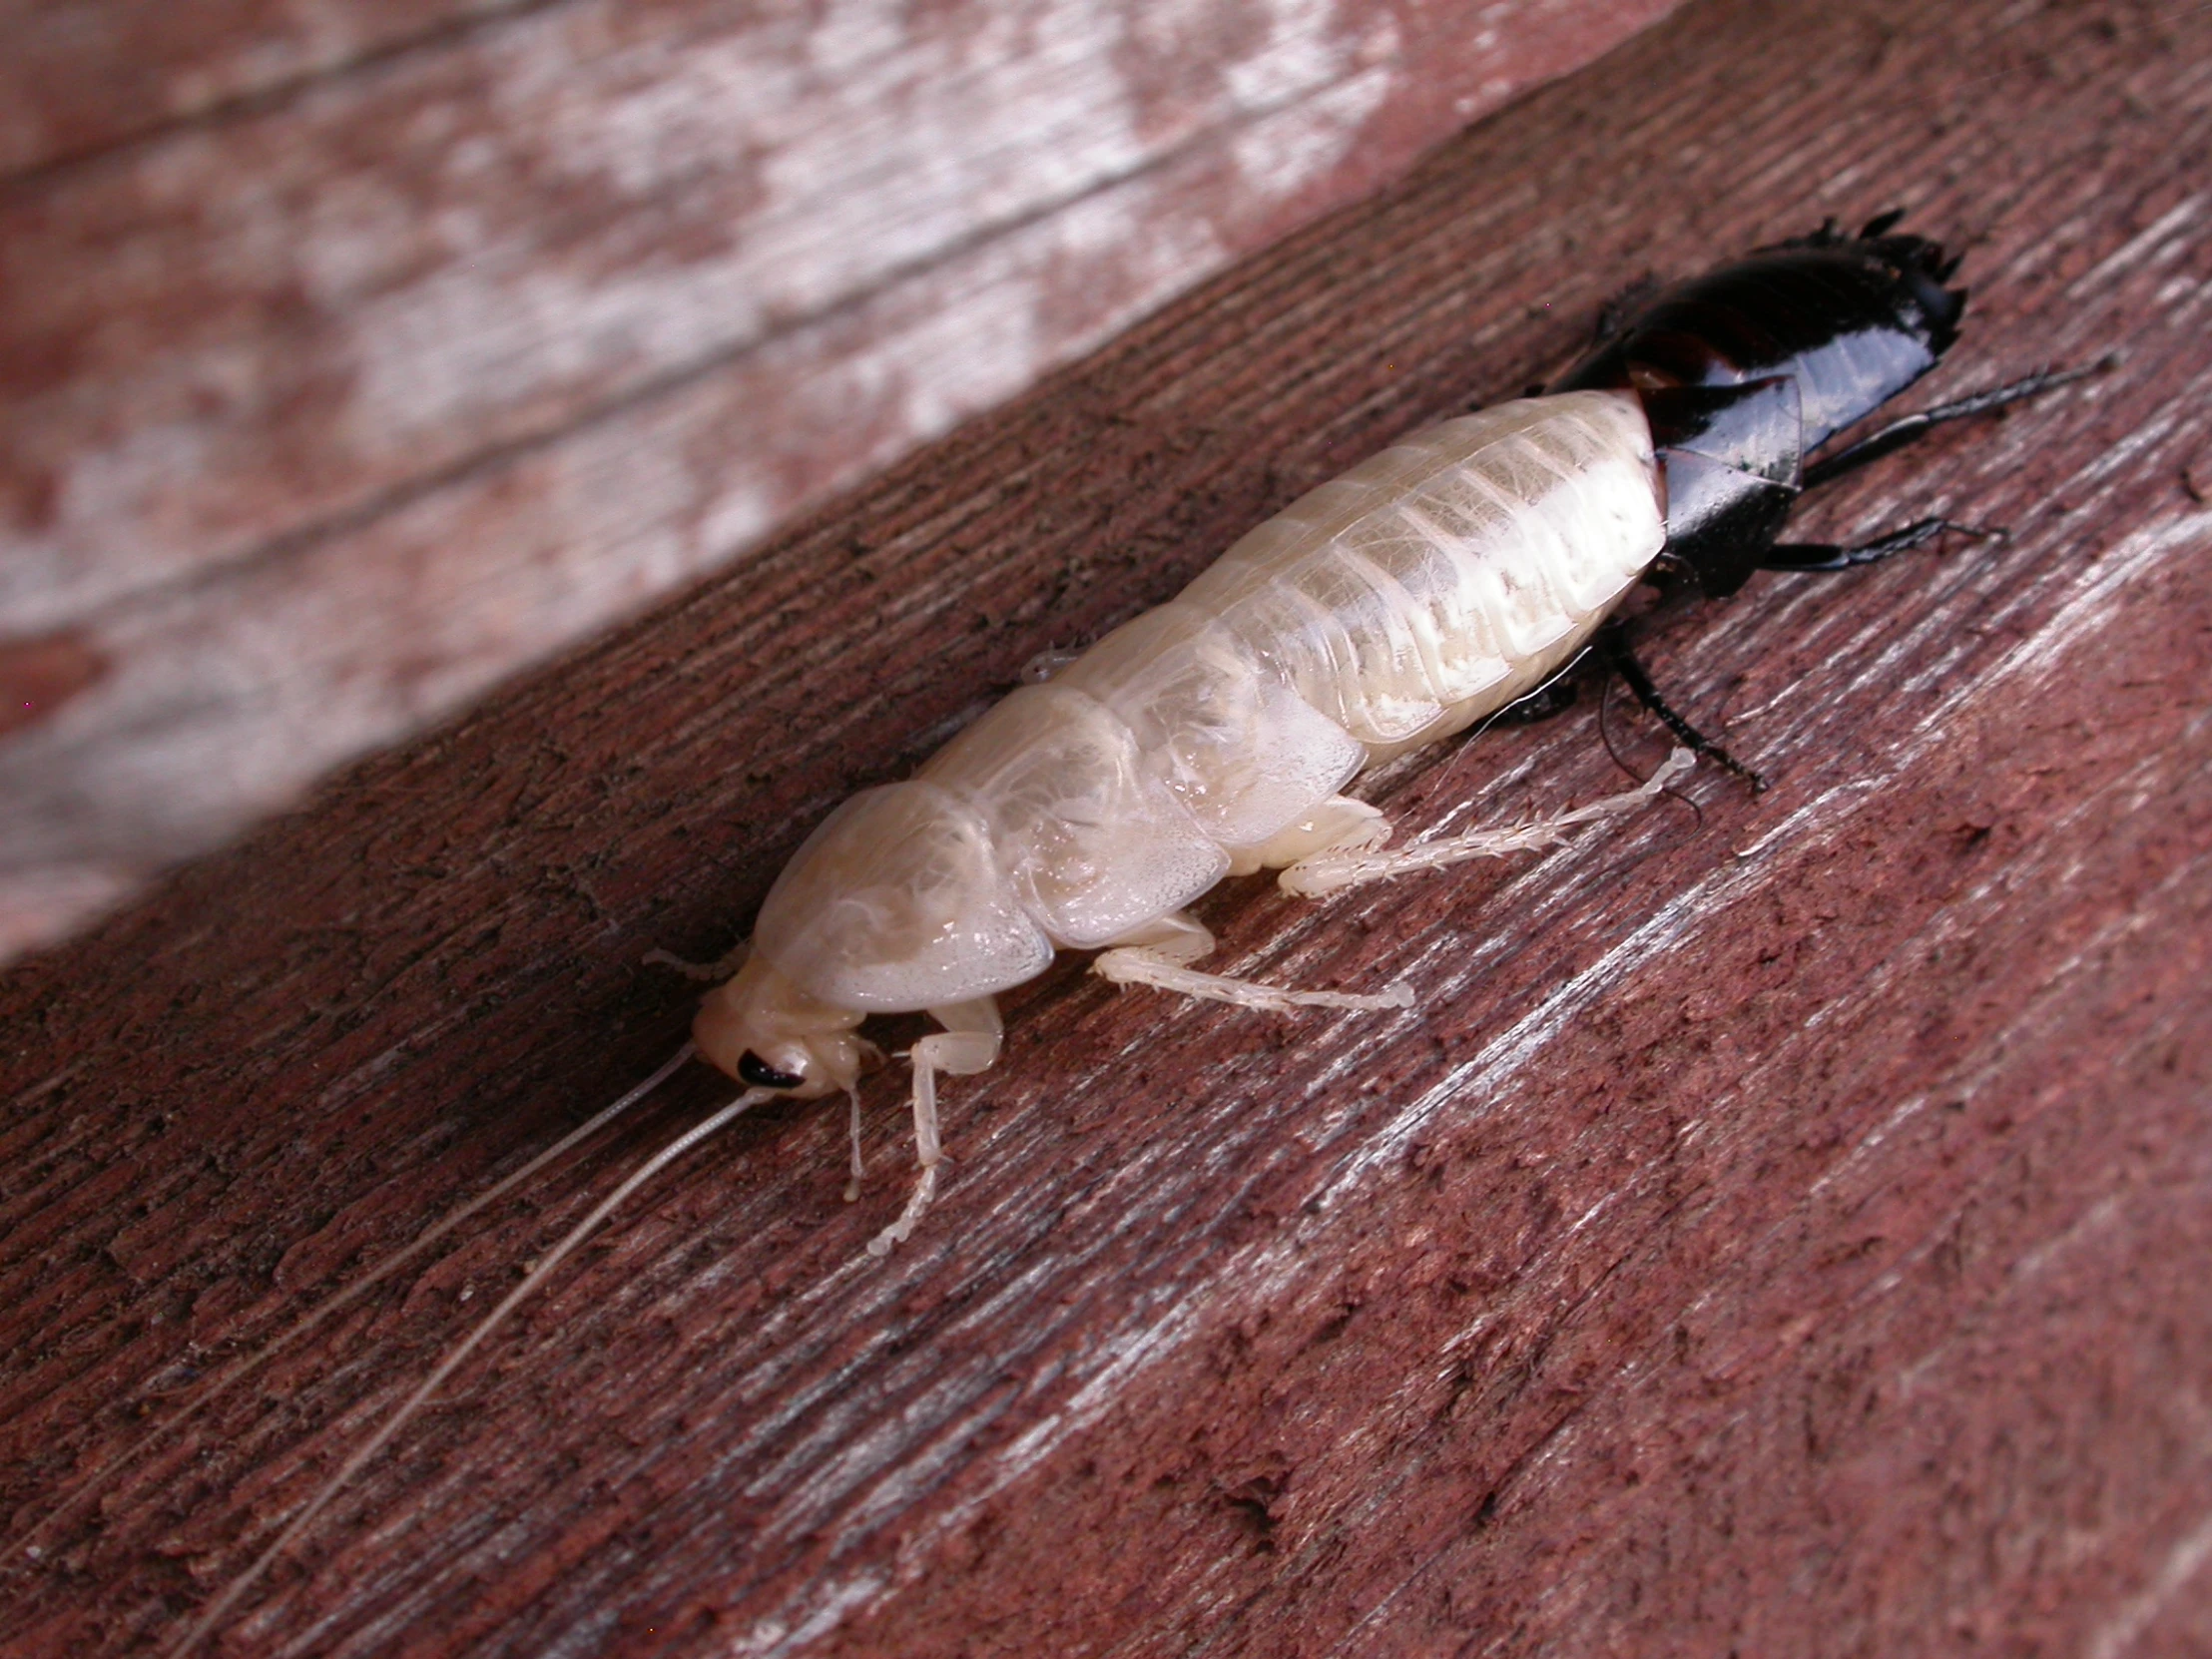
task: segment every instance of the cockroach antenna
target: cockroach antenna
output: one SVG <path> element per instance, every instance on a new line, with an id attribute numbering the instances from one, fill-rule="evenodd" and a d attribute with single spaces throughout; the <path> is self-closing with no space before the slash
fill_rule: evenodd
<path id="1" fill-rule="evenodd" d="M 179 1659 L 193 1651 L 276 1560 L 291 1548 L 336 1495 L 387 1444 L 514 1310 L 541 1288 L 562 1263 L 635 1192 L 677 1159 L 757 1105 L 778 1095 L 773 1088 L 757 1087 L 746 1092 L 653 1154 L 561 1238 L 507 1295 L 440 1362 L 292 1517 L 261 1554 L 210 1603 L 165 1653 L 165 1659 Z M 691 1056 L 688 1048 L 625 1099 L 624 1104 L 638 1097 Z"/>
<path id="2" fill-rule="evenodd" d="M 523 1184 L 636 1105 L 697 1054 L 696 1044 L 688 1042 L 640 1084 L 420 1233 L 404 1247 L 306 1313 L 297 1322 L 256 1350 L 232 1360 L 133 1445 L 98 1467 L 54 1509 L 0 1547 L 0 1564 L 38 1558 L 44 1540 L 62 1521 L 105 1492 L 257 1369 L 307 1336 L 424 1253 L 466 1221 Z"/>

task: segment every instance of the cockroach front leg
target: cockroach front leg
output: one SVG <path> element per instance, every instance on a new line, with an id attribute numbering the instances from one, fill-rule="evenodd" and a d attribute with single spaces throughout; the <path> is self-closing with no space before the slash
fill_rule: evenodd
<path id="1" fill-rule="evenodd" d="M 976 1075 L 996 1062 L 1002 1043 L 1002 1023 L 993 999 L 987 997 L 926 1010 L 945 1030 L 919 1038 L 909 1052 L 913 1075 L 912 1108 L 917 1160 L 921 1174 L 898 1220 L 878 1233 L 866 1247 L 871 1255 L 882 1257 L 908 1238 L 936 1195 L 937 1167 L 942 1159 L 935 1084 L 937 1074 Z"/>

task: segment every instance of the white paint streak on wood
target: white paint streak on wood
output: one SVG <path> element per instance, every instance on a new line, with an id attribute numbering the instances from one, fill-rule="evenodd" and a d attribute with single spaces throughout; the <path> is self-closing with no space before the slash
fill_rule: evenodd
<path id="1" fill-rule="evenodd" d="M 154 151 L 86 193 L 75 214 L 19 227 L 18 254 L 51 270 L 96 213 L 137 220 L 127 253 L 68 292 L 32 295 L 17 328 L 89 326 L 85 365 L 60 391 L 15 405 L 16 437 L 57 468 L 62 506 L 51 526 L 11 534 L 4 600 L 17 629 L 57 626 L 113 599 L 242 555 L 264 537 L 543 424 L 549 399 L 605 404 L 666 377 L 764 343 L 893 279 L 1132 177 L 1193 143 L 1303 102 L 1362 72 L 1360 34 L 1308 0 L 1282 0 L 1181 98 L 1148 101 L 1126 72 L 1124 16 L 1091 0 L 1032 0 L 919 28 L 884 0 L 841 0 L 818 20 L 774 15 L 730 31 L 663 38 L 608 4 L 559 7 L 517 19 L 456 51 L 330 88 L 303 108 Z M 319 467 L 334 483 L 268 506 L 267 424 L 311 373 L 343 388 Z M 151 340 L 131 313 L 171 287 L 251 305 L 254 295 L 293 289 L 307 309 L 286 329 L 253 313 L 190 320 Z M 1296 191 L 1312 175 L 1284 173 L 1274 194 Z"/>
<path id="2" fill-rule="evenodd" d="M 0 750 L 0 956 L 54 936 L 162 864 L 213 845 L 334 766 L 452 712 L 492 685 L 733 560 L 797 509 L 1002 400 L 1216 270 L 1362 158 L 1373 119 L 1435 68 L 1405 61 L 1397 21 L 1333 0 L 1274 0 L 1234 22 L 1206 3 L 1139 13 L 1079 0 L 913 15 L 882 0 L 685 28 L 595 0 L 489 23 L 457 42 L 128 155 L 4 234 L 26 270 L 85 272 L 24 294 L 9 329 L 17 340 L 70 339 L 73 372 L 0 408 L 12 464 L 50 484 L 51 511 L 0 525 L 0 601 L 12 636 L 81 626 L 113 675 Z M 97 263 L 71 239 L 107 237 Z"/>
<path id="3" fill-rule="evenodd" d="M 2176 205 L 2067 287 L 2067 297 L 2082 300 L 2094 295 L 2116 278 L 2141 266 L 2157 267 L 2177 258 L 2191 247 L 2194 240 L 2183 235 L 2203 213 L 2204 197 L 2188 197 Z"/>
<path id="4" fill-rule="evenodd" d="M 2089 1659 L 2125 1659 L 2151 1624 L 2196 1579 L 2212 1556 L 2212 1513 L 2206 1513 L 2175 1543 L 2148 1584 L 2122 1605 L 2115 1617 L 2095 1631 L 2086 1650 Z"/>

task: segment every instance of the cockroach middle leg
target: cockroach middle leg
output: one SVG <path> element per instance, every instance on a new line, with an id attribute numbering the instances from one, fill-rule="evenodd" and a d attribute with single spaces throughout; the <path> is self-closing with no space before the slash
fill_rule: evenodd
<path id="1" fill-rule="evenodd" d="M 1093 962 L 1093 971 L 1113 983 L 1145 986 L 1258 1011 L 1286 1012 L 1309 1007 L 1371 1012 L 1409 1008 L 1417 997 L 1408 983 L 1399 979 L 1379 994 L 1289 988 L 1233 976 L 1208 973 L 1171 962 L 1143 948 L 1123 947 L 1104 952 Z"/>
<path id="2" fill-rule="evenodd" d="M 1411 1006 L 1414 999 L 1410 986 L 1399 980 L 1380 994 L 1298 989 L 1198 970 L 1188 965 L 1215 948 L 1214 934 L 1185 910 L 1163 916 L 1119 940 L 1095 959 L 1091 970 L 1114 984 L 1145 986 L 1259 1011 L 1288 1012 L 1307 1006 L 1371 1012 Z M 1368 837 L 1367 826 L 1381 822 L 1381 815 L 1368 807 L 1370 818 L 1357 821 L 1363 839 Z"/>

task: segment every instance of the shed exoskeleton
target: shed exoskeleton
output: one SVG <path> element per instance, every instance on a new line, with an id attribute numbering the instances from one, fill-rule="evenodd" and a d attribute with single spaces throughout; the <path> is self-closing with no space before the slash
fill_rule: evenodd
<path id="1" fill-rule="evenodd" d="M 860 792 L 831 815 L 795 855 L 765 901 L 743 968 L 706 998 L 693 1032 L 702 1056 L 745 1083 L 811 1097 L 855 1090 L 867 1014 L 925 1011 L 943 1027 L 910 1050 L 919 1181 L 902 1215 L 870 1243 L 879 1255 L 906 1237 L 932 1196 L 939 1151 L 934 1079 L 987 1069 L 1002 1045 L 994 994 L 1038 975 L 1059 948 L 1097 950 L 1101 975 L 1255 1007 L 1407 1005 L 1406 986 L 1372 995 L 1288 990 L 1195 971 L 1214 940 L 1185 907 L 1228 874 L 1278 867 L 1284 887 L 1306 894 L 1531 844 L 1649 798 L 1689 757 L 1680 753 L 1645 787 L 1536 826 L 1379 852 L 1390 830 L 1379 811 L 1340 792 L 1361 771 L 1493 717 L 1544 686 L 1594 643 L 1690 750 L 1760 780 L 1664 705 L 1611 619 L 1639 582 L 1731 595 L 1758 569 L 1838 570 L 1972 528 L 1930 517 L 1859 547 L 1780 542 L 1796 496 L 1951 419 L 1992 410 L 2064 378 L 2046 372 L 1901 420 L 1809 466 L 1807 454 L 1918 380 L 1953 343 L 1966 292 L 1945 285 L 1958 263 L 1929 240 L 1894 233 L 1894 213 L 1849 236 L 1829 226 L 1657 292 L 1545 392 L 1420 430 L 1304 497 L 1242 538 L 1173 600 L 1120 626 L 1044 683 L 1012 692 L 907 781 Z"/>

